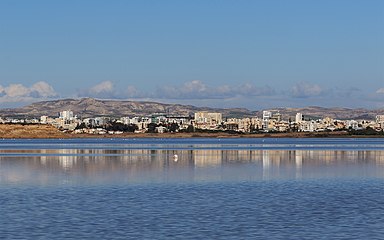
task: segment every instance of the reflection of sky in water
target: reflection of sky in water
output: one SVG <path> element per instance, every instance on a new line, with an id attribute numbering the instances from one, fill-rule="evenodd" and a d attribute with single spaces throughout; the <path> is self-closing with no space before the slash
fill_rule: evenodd
<path id="1" fill-rule="evenodd" d="M 47 185 L 64 184 L 139 184 L 146 183 L 255 181 L 289 179 L 301 180 L 323 178 L 384 178 L 384 154 L 383 141 L 379 139 L 328 139 L 324 140 L 310 139 L 284 139 L 280 140 L 268 139 L 180 139 L 178 145 L 176 139 L 166 140 L 151 139 L 137 140 L 112 139 L 102 140 L 85 139 L 85 140 L 8 140 L 0 141 L 0 185 L 17 184 Z M 134 140 L 139 143 L 133 145 Z"/>
<path id="2" fill-rule="evenodd" d="M 303 139 L 272 138 L 268 139 L 251 138 L 217 139 L 192 138 L 184 139 L 151 139 L 144 138 L 140 139 L 52 139 L 54 140 L 47 139 L 43 140 L 39 139 L 29 140 L 8 140 L 6 139 L 0 140 L 0 151 L 22 149 L 26 150 L 41 149 L 108 149 L 120 150 L 133 149 L 155 149 L 184 150 L 207 149 L 233 149 L 238 150 L 242 149 L 247 150 L 251 149 L 256 150 L 280 150 L 295 150 L 302 149 L 313 150 L 317 149 L 322 150 L 368 150 L 370 149 L 375 150 L 379 149 L 384 150 L 384 141 L 379 138 L 346 139 L 342 138 L 338 139 L 334 138 L 330 139 L 311 139 L 307 138 Z"/>

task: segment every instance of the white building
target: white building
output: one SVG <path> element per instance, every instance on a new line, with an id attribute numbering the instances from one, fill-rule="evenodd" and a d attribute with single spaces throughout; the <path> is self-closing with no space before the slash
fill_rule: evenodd
<path id="1" fill-rule="evenodd" d="M 376 122 L 379 128 L 384 130 L 384 115 L 377 115 L 376 118 Z"/>
<path id="2" fill-rule="evenodd" d="M 272 116 L 272 112 L 270 111 L 263 111 L 263 129 L 267 130 L 269 127 L 269 121 Z"/>
<path id="3" fill-rule="evenodd" d="M 298 123 L 302 122 L 303 120 L 303 115 L 300 113 L 296 113 L 295 122 Z"/>
<path id="4" fill-rule="evenodd" d="M 349 128 L 352 129 L 356 130 L 361 129 L 359 126 L 358 122 L 354 120 L 347 120 L 346 122 L 346 126 L 349 130 Z"/>
<path id="5" fill-rule="evenodd" d="M 69 110 L 65 111 L 63 111 L 59 113 L 59 118 L 56 118 L 55 121 L 54 125 L 59 128 L 61 128 L 67 130 L 73 130 L 76 128 L 78 121 L 76 116 L 74 116 L 73 112 Z M 47 120 L 48 122 L 48 119 Z"/>
<path id="6" fill-rule="evenodd" d="M 216 128 L 217 126 L 218 125 L 222 123 L 222 115 L 221 113 L 209 112 L 196 112 L 194 117 L 195 123 L 198 128 Z"/>
<path id="7" fill-rule="evenodd" d="M 384 115 L 377 115 L 376 118 L 376 123 L 384 123 Z"/>
<path id="8" fill-rule="evenodd" d="M 74 115 L 72 111 L 68 110 L 66 111 L 64 111 L 60 112 L 60 114 L 59 118 L 63 119 L 64 120 L 68 120 L 70 121 L 74 119 Z"/>
<path id="9" fill-rule="evenodd" d="M 130 124 L 130 118 L 128 117 L 121 117 L 120 120 L 123 124 L 128 125 Z"/>
<path id="10" fill-rule="evenodd" d="M 45 124 L 49 123 L 48 122 L 48 116 L 41 116 L 40 119 L 40 123 Z"/>
<path id="11" fill-rule="evenodd" d="M 314 132 L 317 128 L 317 123 L 315 121 L 311 120 L 312 121 L 302 121 L 299 125 L 299 131 L 304 132 Z"/>

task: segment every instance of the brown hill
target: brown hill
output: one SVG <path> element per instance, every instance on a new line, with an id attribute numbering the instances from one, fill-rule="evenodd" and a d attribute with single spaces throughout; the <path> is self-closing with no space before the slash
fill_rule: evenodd
<path id="1" fill-rule="evenodd" d="M 217 109 L 205 107 L 196 107 L 191 105 L 169 104 L 150 102 L 124 101 L 108 100 L 102 100 L 90 98 L 83 98 L 81 99 L 65 99 L 59 100 L 38 102 L 21 108 L 7 109 L 0 110 L 0 116 L 11 117 L 39 117 L 43 115 L 52 116 L 58 116 L 59 112 L 66 110 L 71 110 L 77 115 L 83 117 L 108 116 L 112 117 L 133 116 L 144 116 L 156 113 L 165 113 L 173 115 L 178 115 L 185 116 L 192 115 L 198 111 L 209 111 L 220 112 L 227 116 L 251 116 L 252 114 L 249 110 L 242 108 L 221 109 Z"/>
<path id="2" fill-rule="evenodd" d="M 164 113 L 172 115 L 180 115 L 185 116 L 192 115 L 198 111 L 204 111 L 221 112 L 224 117 L 262 117 L 262 111 L 253 111 L 243 108 L 220 108 L 198 107 L 190 105 L 168 104 L 153 102 L 124 101 L 110 100 L 102 100 L 90 98 L 83 98 L 81 99 L 65 99 L 59 100 L 38 102 L 21 108 L 5 109 L 0 109 L 0 117 L 11 117 L 24 118 L 39 117 L 44 115 L 56 117 L 60 111 L 71 110 L 77 115 L 84 118 L 88 117 L 105 116 L 115 117 L 128 116 L 146 116 L 155 113 Z M 307 118 L 315 119 L 318 118 L 330 117 L 336 119 L 374 119 L 376 115 L 384 114 L 384 109 L 369 110 L 360 108 L 359 109 L 339 108 L 306 107 L 304 108 L 285 108 L 267 109 L 270 110 L 278 110 L 282 115 L 283 119 L 288 120 L 289 118 L 294 119 L 296 113 L 300 112 Z"/>

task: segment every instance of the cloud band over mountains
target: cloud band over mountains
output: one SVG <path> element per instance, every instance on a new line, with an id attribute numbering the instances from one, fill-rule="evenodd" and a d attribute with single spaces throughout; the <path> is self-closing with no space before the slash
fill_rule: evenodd
<path id="1" fill-rule="evenodd" d="M 78 97 L 112 98 L 122 99 L 127 98 L 142 98 L 165 99 L 225 99 L 240 96 L 270 96 L 275 94 L 275 90 L 267 86 L 261 87 L 257 87 L 253 84 L 247 83 L 234 86 L 224 85 L 213 87 L 207 85 L 203 82 L 199 80 L 194 80 L 175 86 L 166 86 L 168 85 L 157 86 L 154 92 L 143 92 L 132 86 L 128 86 L 124 89 L 116 89 L 112 81 L 105 81 L 85 90 L 80 90 L 77 94 Z"/>
<path id="2" fill-rule="evenodd" d="M 187 82 L 179 86 L 162 86 L 157 88 L 156 92 L 154 97 L 159 98 L 184 99 L 221 99 L 232 98 L 238 96 L 269 96 L 275 94 L 275 90 L 267 86 L 263 87 L 256 87 L 255 85 L 248 83 L 237 85 L 236 86 L 224 85 L 213 87 L 208 86 L 200 80 L 192 80 L 194 81 Z"/>
<path id="3" fill-rule="evenodd" d="M 5 86 L 0 85 L 0 102 L 23 102 L 32 101 L 35 99 L 41 99 L 54 98 L 58 96 L 55 90 L 47 83 L 43 81 L 40 81 L 29 87 L 25 86 L 21 84 L 12 84 Z"/>
<path id="4" fill-rule="evenodd" d="M 333 99 L 335 103 L 347 103 L 352 99 L 376 103 L 375 107 L 384 107 L 382 102 L 384 99 L 384 88 L 380 88 L 371 94 L 363 95 L 360 90 L 352 87 L 344 89 L 327 89 L 317 84 L 304 81 L 298 82 L 290 88 L 286 89 L 278 89 L 267 86 L 258 86 L 252 83 L 242 83 L 235 85 L 230 85 L 210 86 L 200 80 L 193 80 L 177 85 L 162 85 L 158 86 L 151 92 L 146 92 L 138 90 L 135 86 L 116 87 L 113 81 L 104 81 L 92 86 L 87 89 L 79 90 L 74 94 L 66 97 L 89 97 L 107 99 L 158 100 L 191 101 L 191 103 L 204 100 L 214 102 L 217 104 L 229 104 L 233 100 L 232 107 L 236 103 L 240 107 L 247 106 L 247 101 L 258 101 L 257 104 L 268 106 L 274 105 L 278 106 L 295 105 L 302 105 L 304 98 L 306 105 L 316 105 L 315 99 L 327 99 L 331 104 Z M 59 95 L 48 82 L 40 81 L 28 87 L 21 84 L 11 84 L 7 86 L 0 85 L 0 103 L 26 103 L 49 99 L 58 98 Z M 273 103 L 268 103 L 268 101 L 273 101 Z"/>

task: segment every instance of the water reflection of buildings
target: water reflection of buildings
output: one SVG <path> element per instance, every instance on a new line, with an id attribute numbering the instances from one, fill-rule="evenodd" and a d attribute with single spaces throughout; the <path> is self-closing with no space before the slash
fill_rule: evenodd
<path id="1" fill-rule="evenodd" d="M 165 166 L 189 166 L 202 167 L 220 165 L 231 163 L 239 163 L 260 162 L 265 169 L 271 166 L 290 165 L 300 168 L 304 165 L 319 165 L 350 162 L 348 163 L 368 162 L 378 164 L 384 164 L 384 151 L 377 151 L 369 150 L 365 151 L 321 150 L 227 150 L 215 149 L 179 150 L 157 149 L 120 149 L 116 150 L 96 149 L 43 149 L 39 150 L 21 150 L 17 152 L 17 158 L 27 157 L 35 161 L 26 161 L 26 164 L 36 165 L 37 161 L 41 166 L 59 167 L 67 169 L 79 167 L 87 165 L 95 165 L 103 168 L 107 166 L 113 167 L 115 165 L 138 168 L 145 168 L 150 166 L 162 168 Z M 0 161 L 6 162 L 8 160 L 14 161 L 16 157 L 0 149 Z M 178 162 L 173 161 L 173 155 L 178 154 Z"/>
<path id="2" fill-rule="evenodd" d="M 102 174 L 118 173 L 129 179 L 134 179 L 138 177 L 155 175 L 167 171 L 182 169 L 187 169 L 192 175 L 188 177 L 193 178 L 193 170 L 202 168 L 239 165 L 246 164 L 252 164 L 260 169 L 261 178 L 268 179 L 280 174 L 280 168 L 292 169 L 296 178 L 301 178 L 305 168 L 310 167 L 336 165 L 355 164 L 384 165 L 384 151 L 373 151 L 313 150 L 267 150 L 205 149 L 183 149 L 179 150 L 159 149 L 42 149 L 38 150 L 17 150 L 18 156 L 12 156 L 5 150 L 0 150 L 0 181 L 7 181 L 7 176 L 17 179 L 30 176 L 25 172 L 52 173 L 62 172 L 67 174 L 98 178 Z M 23 171 L 18 172 L 13 166 L 22 167 Z M 12 171 L 3 171 L 4 168 L 15 169 Z M 174 154 L 179 158 L 174 162 Z"/>

